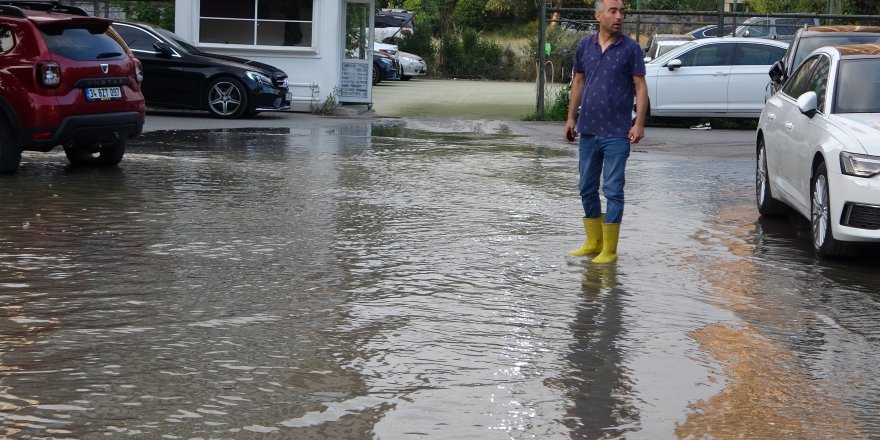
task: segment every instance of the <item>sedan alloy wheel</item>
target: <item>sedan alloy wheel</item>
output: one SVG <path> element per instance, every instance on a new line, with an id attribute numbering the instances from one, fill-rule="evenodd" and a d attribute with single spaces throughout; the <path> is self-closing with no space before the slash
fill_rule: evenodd
<path id="1" fill-rule="evenodd" d="M 230 78 L 221 78 L 211 82 L 208 89 L 207 101 L 208 109 L 212 116 L 223 118 L 237 118 L 241 116 L 245 113 L 247 105 L 247 95 L 243 85 L 237 80 Z"/>
<path id="2" fill-rule="evenodd" d="M 811 234 L 815 250 L 820 257 L 847 255 L 851 254 L 854 248 L 833 238 L 831 224 L 832 220 L 830 215 L 830 194 L 826 166 L 823 162 L 817 168 L 812 179 L 811 206 Z"/>
<path id="3" fill-rule="evenodd" d="M 763 139 L 759 139 L 756 167 L 756 202 L 759 213 L 768 216 L 781 215 L 786 213 L 786 206 L 773 198 L 769 183 L 770 176 L 768 171 L 766 155 L 766 147 Z"/>

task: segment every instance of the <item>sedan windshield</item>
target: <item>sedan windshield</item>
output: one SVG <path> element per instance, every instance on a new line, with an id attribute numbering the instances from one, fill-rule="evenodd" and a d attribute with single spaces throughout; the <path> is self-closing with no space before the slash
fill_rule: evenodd
<path id="1" fill-rule="evenodd" d="M 880 58 L 856 59 L 842 60 L 839 65 L 839 73 L 837 81 L 837 87 L 835 113 L 880 113 Z"/>

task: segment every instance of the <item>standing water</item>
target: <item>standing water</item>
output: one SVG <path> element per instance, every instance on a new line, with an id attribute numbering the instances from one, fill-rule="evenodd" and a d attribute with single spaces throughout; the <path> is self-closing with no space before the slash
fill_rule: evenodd
<path id="1" fill-rule="evenodd" d="M 753 205 L 753 157 L 658 153 L 649 143 L 634 150 L 628 168 L 627 201 L 617 265 L 601 266 L 565 254 L 583 241 L 576 185 L 576 148 L 555 142 L 539 142 L 498 122 L 445 123 L 355 120 L 335 127 L 153 132 L 131 143 L 120 169 L 82 170 L 67 168 L 61 152 L 28 156 L 17 174 L 0 177 L 0 433 L 4 438 L 319 439 L 880 438 L 880 381 L 873 372 L 880 359 L 876 258 L 834 262 L 815 260 L 795 220 L 759 220 Z"/>

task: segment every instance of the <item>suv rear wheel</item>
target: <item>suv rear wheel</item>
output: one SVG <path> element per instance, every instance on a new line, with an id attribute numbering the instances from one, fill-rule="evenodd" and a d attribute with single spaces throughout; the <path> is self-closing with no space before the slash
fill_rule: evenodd
<path id="1" fill-rule="evenodd" d="M 0 173 L 12 173 L 16 171 L 21 161 L 21 150 L 12 132 L 8 123 L 5 118 L 0 117 Z"/>
<path id="2" fill-rule="evenodd" d="M 74 142 L 64 145 L 64 150 L 67 157 L 71 164 L 75 166 L 85 166 L 108 167 L 118 165 L 122 160 L 125 150 L 125 139 L 118 139 L 118 140 L 106 142 Z"/>

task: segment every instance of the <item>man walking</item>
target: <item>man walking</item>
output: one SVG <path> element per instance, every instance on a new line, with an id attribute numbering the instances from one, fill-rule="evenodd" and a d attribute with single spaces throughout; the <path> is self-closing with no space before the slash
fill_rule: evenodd
<path id="1" fill-rule="evenodd" d="M 579 189 L 584 211 L 583 221 L 586 237 L 584 245 L 568 254 L 582 256 L 599 253 L 591 262 L 607 264 L 617 261 L 617 246 L 624 205 L 625 166 L 630 152 L 630 144 L 638 143 L 644 136 L 644 127 L 648 102 L 643 53 L 638 43 L 620 32 L 626 11 L 621 0 L 595 0 L 595 17 L 599 25 L 599 31 L 581 40 L 576 51 L 570 103 L 563 136 L 572 142 L 579 132 Z M 598 190 L 601 173 L 604 182 L 603 193 L 607 201 L 606 214 L 602 214 Z M 632 107 L 635 98 L 637 113 L 635 121 L 632 120 Z"/>

